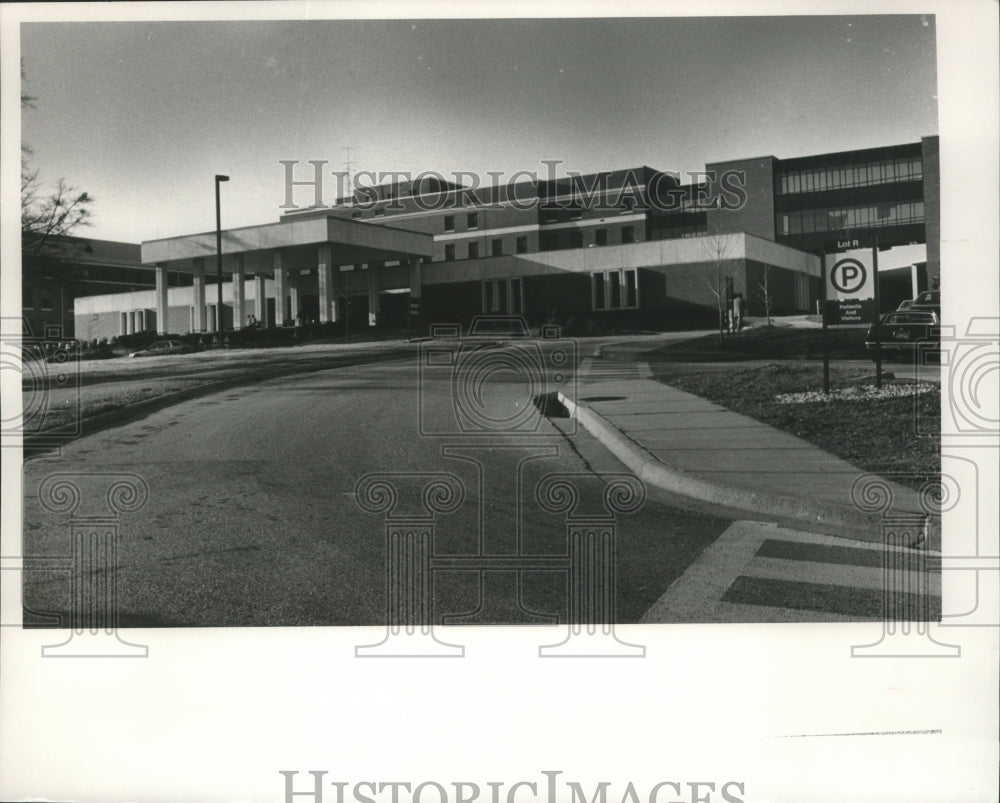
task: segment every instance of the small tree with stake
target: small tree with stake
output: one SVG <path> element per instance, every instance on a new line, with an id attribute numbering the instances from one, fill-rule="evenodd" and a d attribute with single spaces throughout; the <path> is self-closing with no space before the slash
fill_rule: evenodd
<path id="1" fill-rule="evenodd" d="M 705 240 L 704 248 L 707 254 L 711 266 L 705 277 L 706 284 L 716 300 L 718 319 L 720 344 L 724 341 L 728 311 L 726 307 L 727 295 L 726 289 L 728 280 L 732 280 L 731 269 L 728 264 L 728 257 L 732 250 L 733 244 L 732 238 L 717 232 Z"/>
<path id="2" fill-rule="evenodd" d="M 763 304 L 768 326 L 772 326 L 773 298 L 771 294 L 770 281 L 771 266 L 765 264 L 761 279 L 757 282 L 758 294 Z"/>

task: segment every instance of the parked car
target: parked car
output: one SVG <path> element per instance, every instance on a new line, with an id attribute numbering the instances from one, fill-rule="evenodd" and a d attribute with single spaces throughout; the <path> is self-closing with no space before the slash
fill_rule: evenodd
<path id="1" fill-rule="evenodd" d="M 907 310 L 912 307 L 914 303 L 913 298 L 908 300 L 904 300 L 899 303 L 897 310 Z"/>
<path id="2" fill-rule="evenodd" d="M 917 342 L 936 343 L 940 341 L 939 319 L 937 313 L 931 310 L 917 310 L 912 308 L 907 310 L 897 310 L 883 315 L 880 321 L 869 328 L 866 338 L 866 347 L 871 354 L 878 345 L 884 354 L 888 355 L 904 353 L 912 353 Z"/>
<path id="3" fill-rule="evenodd" d="M 925 310 L 934 312 L 940 317 L 940 290 L 927 290 L 918 294 L 909 308 L 915 310 Z"/>
<path id="4" fill-rule="evenodd" d="M 166 340 L 162 341 L 156 341 L 144 349 L 133 352 L 128 355 L 130 358 L 152 356 L 157 356 L 173 354 L 184 354 L 192 352 L 193 348 L 187 344 L 179 340 Z"/>

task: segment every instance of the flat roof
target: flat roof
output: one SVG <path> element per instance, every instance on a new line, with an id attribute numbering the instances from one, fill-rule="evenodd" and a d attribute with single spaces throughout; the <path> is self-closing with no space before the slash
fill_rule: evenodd
<path id="1" fill-rule="evenodd" d="M 329 214 L 298 220 L 284 220 L 274 223 L 223 230 L 221 234 L 223 257 L 285 249 L 297 252 L 322 244 L 331 244 L 334 264 L 354 264 L 367 262 L 386 261 L 433 255 L 434 235 L 343 218 Z M 210 258 L 216 256 L 216 231 L 147 241 L 141 243 L 141 259 L 144 264 L 166 263 L 173 270 L 191 269 L 195 259 Z"/>

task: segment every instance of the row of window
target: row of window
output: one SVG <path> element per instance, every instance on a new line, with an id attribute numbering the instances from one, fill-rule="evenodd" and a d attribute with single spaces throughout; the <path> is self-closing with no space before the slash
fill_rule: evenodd
<path id="1" fill-rule="evenodd" d="M 523 281 L 519 278 L 485 280 L 482 284 L 482 309 L 484 313 L 511 314 L 517 315 L 524 313 Z"/>
<path id="2" fill-rule="evenodd" d="M 475 212 L 466 214 L 466 230 L 479 228 L 479 214 Z M 443 224 L 444 224 L 444 232 L 455 232 L 455 215 L 444 216 Z"/>
<path id="3" fill-rule="evenodd" d="M 475 240 L 466 243 L 466 258 L 475 259 L 485 256 L 480 242 Z M 575 229 L 569 232 L 569 248 L 581 248 L 585 246 L 583 230 Z M 489 256 L 495 257 L 504 255 L 503 238 L 490 239 Z M 625 226 L 620 229 L 622 244 L 631 244 L 635 242 L 635 231 L 633 226 Z M 608 229 L 594 229 L 594 245 L 599 246 L 608 245 Z M 444 254 L 445 261 L 454 261 L 457 257 L 457 248 L 455 243 L 449 243 L 445 245 Z M 519 235 L 516 240 L 516 254 L 528 253 L 528 237 Z"/>
<path id="4" fill-rule="evenodd" d="M 911 224 L 924 222 L 924 202 L 906 202 L 891 204 L 873 204 L 860 207 L 806 210 L 777 214 L 777 230 L 779 235 L 793 235 L 807 233 Z"/>
<path id="5" fill-rule="evenodd" d="M 584 232 L 580 229 L 573 229 L 569 231 L 569 248 L 582 248 L 585 244 Z M 621 244 L 631 244 L 635 242 L 635 232 L 633 226 L 624 226 L 620 228 Z M 604 246 L 608 245 L 608 229 L 602 228 L 594 230 L 594 238 L 593 245 L 600 246 Z"/>
<path id="6" fill-rule="evenodd" d="M 477 259 L 484 255 L 481 251 L 481 243 L 477 241 L 471 241 L 466 244 L 466 259 Z M 504 253 L 502 237 L 490 240 L 490 256 L 502 256 Z M 516 254 L 528 253 L 528 237 L 519 235 L 516 240 Z M 445 261 L 455 261 L 456 257 L 456 243 L 449 243 L 445 245 L 444 254 Z"/>
<path id="7" fill-rule="evenodd" d="M 821 191 L 896 182 L 922 180 L 922 162 L 920 158 L 900 158 L 896 159 L 873 161 L 850 165 L 784 171 L 778 177 L 778 194 L 790 194 Z"/>
<path id="8" fill-rule="evenodd" d="M 637 269 L 621 269 L 596 272 L 591 275 L 592 307 L 595 311 L 625 309 L 638 309 L 638 299 Z"/>
<path id="9" fill-rule="evenodd" d="M 584 207 L 581 201 L 571 201 L 567 204 L 543 205 L 541 209 L 542 223 L 554 223 L 559 221 L 560 217 L 564 217 L 570 220 L 582 220 Z M 620 205 L 614 206 L 609 202 L 605 205 L 601 205 L 599 201 L 590 201 L 591 209 L 598 209 L 605 214 L 609 214 L 615 211 L 622 215 L 631 213 L 635 210 L 639 202 L 635 195 L 630 194 L 621 196 Z"/>
<path id="10" fill-rule="evenodd" d="M 592 309 L 596 311 L 609 310 L 638 309 L 637 269 L 615 269 L 591 273 Z M 487 279 L 482 282 L 482 311 L 486 313 L 509 314 L 524 314 L 524 286 L 521 278 Z"/>

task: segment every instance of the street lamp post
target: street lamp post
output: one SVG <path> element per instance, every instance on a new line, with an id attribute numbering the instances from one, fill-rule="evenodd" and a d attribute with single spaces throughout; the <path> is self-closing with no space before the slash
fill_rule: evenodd
<path id="1" fill-rule="evenodd" d="M 222 285 L 222 256 L 221 223 L 220 192 L 220 183 L 229 181 L 229 177 L 225 175 L 215 174 L 215 184 L 216 233 L 217 279 L 217 296 L 216 329 L 217 337 L 220 343 L 222 339 L 223 323 L 222 325 L 223 308 Z"/>

